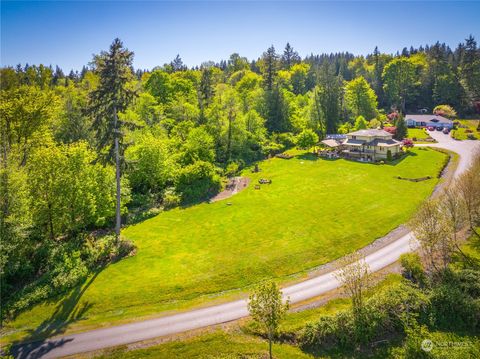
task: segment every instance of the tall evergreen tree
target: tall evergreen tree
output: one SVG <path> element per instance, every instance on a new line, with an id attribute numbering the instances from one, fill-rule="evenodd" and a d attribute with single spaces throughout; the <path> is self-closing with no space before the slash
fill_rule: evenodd
<path id="1" fill-rule="evenodd" d="M 109 162 L 115 157 L 116 173 L 116 225 L 115 229 L 117 238 L 118 239 L 120 232 L 121 221 L 120 212 L 120 198 L 121 194 L 120 181 L 121 174 L 120 171 L 121 142 L 122 136 L 122 124 L 118 119 L 118 112 L 124 112 L 133 99 L 135 93 L 126 86 L 129 81 L 133 79 L 133 70 L 132 66 L 134 53 L 125 48 L 121 40 L 116 38 L 111 45 L 108 52 L 104 51 L 94 57 L 93 61 L 96 73 L 98 74 L 100 82 L 96 90 L 91 93 L 90 98 L 90 111 L 93 116 L 93 128 L 96 133 L 97 146 L 100 152 L 104 154 L 104 159 Z"/>
<path id="2" fill-rule="evenodd" d="M 270 91 L 273 89 L 276 76 L 278 68 L 278 56 L 276 53 L 273 45 L 268 48 L 266 52 L 265 51 L 262 58 L 263 62 L 263 70 L 264 82 L 266 90 Z"/>
<path id="3" fill-rule="evenodd" d="M 285 69 L 290 69 L 291 66 L 296 63 L 300 61 L 301 59 L 297 52 L 295 51 L 294 50 L 292 46 L 287 42 L 284 52 L 281 58 L 282 67 Z"/>
<path id="4" fill-rule="evenodd" d="M 179 54 L 177 54 L 177 55 L 173 61 L 170 64 L 174 72 L 183 71 L 187 70 L 186 69 L 186 67 L 183 62 Z"/>

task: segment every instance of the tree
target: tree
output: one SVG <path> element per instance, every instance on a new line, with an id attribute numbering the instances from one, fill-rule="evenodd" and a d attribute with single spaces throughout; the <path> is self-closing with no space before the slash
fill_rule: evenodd
<path id="1" fill-rule="evenodd" d="M 318 143 L 319 139 L 316 133 L 310 129 L 305 129 L 298 135 L 296 139 L 296 143 L 299 148 L 305 149 L 309 149 L 314 146 Z"/>
<path id="2" fill-rule="evenodd" d="M 117 240 L 119 239 L 121 223 L 121 199 L 120 146 L 122 123 L 118 121 L 118 112 L 123 112 L 132 101 L 134 97 L 135 93 L 127 87 L 127 83 L 133 79 L 132 63 L 134 54 L 124 47 L 120 39 L 116 38 L 111 45 L 108 53 L 104 51 L 94 57 L 95 72 L 99 75 L 100 82 L 96 90 L 91 93 L 90 100 L 90 111 L 94 118 L 93 127 L 96 132 L 97 146 L 100 152 L 106 150 L 105 160 L 109 161 L 115 156 L 117 193 L 116 204 L 116 224 L 115 229 Z"/>
<path id="3" fill-rule="evenodd" d="M 179 54 L 177 54 L 175 58 L 170 64 L 172 68 L 173 72 L 184 71 L 187 69 L 182 60 Z"/>
<path id="4" fill-rule="evenodd" d="M 478 50 L 476 41 L 471 34 L 466 40 L 465 45 L 463 49 L 463 55 L 461 59 L 460 66 L 460 72 L 462 80 L 462 83 L 464 87 L 470 103 L 472 104 L 480 99 L 480 54 Z"/>
<path id="5" fill-rule="evenodd" d="M 396 58 L 387 64 L 384 69 L 382 76 L 384 83 L 384 87 L 385 93 L 390 102 L 390 104 L 400 109 L 405 113 L 407 100 L 411 97 L 412 89 L 416 86 L 417 82 L 415 66 L 411 59 L 402 57 Z"/>
<path id="6" fill-rule="evenodd" d="M 338 261 L 338 268 L 334 274 L 336 279 L 338 280 L 352 300 L 353 313 L 357 321 L 361 320 L 361 317 L 363 309 L 364 300 L 363 298 L 365 290 L 367 289 L 370 282 L 370 269 L 364 258 L 357 251 L 344 257 Z"/>
<path id="7" fill-rule="evenodd" d="M 478 235 L 475 229 L 480 218 L 480 176 L 477 175 L 480 171 L 480 154 L 477 152 L 474 157 L 472 164 L 469 170 L 461 175 L 457 182 L 458 192 L 464 204 L 466 213 L 467 221 L 472 231 Z"/>
<path id="8" fill-rule="evenodd" d="M 355 123 L 353 129 L 356 131 L 364 129 L 367 129 L 368 125 L 368 123 L 364 117 L 362 116 L 358 116 L 355 121 Z"/>
<path id="9" fill-rule="evenodd" d="M 283 303 L 282 298 L 282 294 L 276 283 L 272 281 L 260 284 L 249 297 L 248 308 L 250 314 L 255 321 L 262 325 L 267 333 L 269 344 L 269 351 L 270 359 L 272 359 L 272 346 L 273 338 L 277 331 L 280 322 L 289 308 L 289 300 Z"/>
<path id="10" fill-rule="evenodd" d="M 320 104 L 325 121 L 325 132 L 330 134 L 336 132 L 337 130 L 338 123 L 341 117 L 341 111 L 342 107 L 341 104 L 343 93 L 343 81 L 340 76 L 336 76 L 334 67 L 327 62 L 325 62 L 316 74 L 316 81 L 321 90 L 318 92 Z"/>
<path id="11" fill-rule="evenodd" d="M 292 48 L 288 41 L 285 47 L 284 52 L 281 58 L 281 60 L 283 68 L 288 70 L 293 65 L 301 61 L 301 59 L 297 52 L 293 50 L 293 46 Z"/>
<path id="12" fill-rule="evenodd" d="M 405 120 L 404 120 L 403 116 L 397 116 L 397 118 L 395 124 L 395 133 L 394 138 L 400 141 L 407 137 L 408 131 Z"/>
<path id="13" fill-rule="evenodd" d="M 415 215 L 408 224 L 420 246 L 423 256 L 427 260 L 428 269 L 431 271 L 438 272 L 440 268 L 438 266 L 438 257 L 439 251 L 445 268 L 448 263 L 447 259 L 451 256 L 452 247 L 447 243 L 448 239 L 445 222 L 441 220 L 442 214 L 438 200 L 430 199 L 425 201 Z"/>
<path id="14" fill-rule="evenodd" d="M 439 115 L 444 116 L 451 119 L 455 118 L 457 115 L 456 111 L 451 106 L 447 105 L 438 105 L 433 109 L 433 113 L 436 115 Z"/>
<path id="15" fill-rule="evenodd" d="M 345 104 L 350 113 L 355 117 L 362 116 L 368 119 L 373 119 L 376 115 L 378 102 L 377 101 L 377 96 L 364 77 L 360 76 L 346 84 L 345 89 Z"/>
<path id="16" fill-rule="evenodd" d="M 264 52 L 262 58 L 263 66 L 262 71 L 264 79 L 264 85 L 267 91 L 272 91 L 277 73 L 278 67 L 278 56 L 276 53 L 273 45 L 268 48 L 266 52 Z"/>

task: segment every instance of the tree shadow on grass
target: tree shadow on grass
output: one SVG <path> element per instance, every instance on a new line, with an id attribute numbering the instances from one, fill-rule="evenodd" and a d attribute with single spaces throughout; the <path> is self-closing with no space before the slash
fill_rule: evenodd
<path id="1" fill-rule="evenodd" d="M 77 286 L 69 292 L 65 299 L 60 302 L 51 316 L 46 319 L 36 328 L 30 331 L 27 337 L 20 342 L 12 344 L 11 354 L 18 359 L 30 359 L 39 358 L 45 355 L 52 350 L 61 346 L 73 340 L 67 338 L 51 339 L 47 339 L 64 333 L 69 325 L 82 319 L 93 304 L 88 302 L 78 305 L 81 298 L 88 288 L 94 281 L 103 268 L 100 268 L 94 274 L 85 284 Z"/>
<path id="2" fill-rule="evenodd" d="M 295 156 L 295 158 L 299 159 L 300 160 L 316 161 L 320 159 L 319 158 L 316 154 L 307 152 L 308 153 L 303 153 Z"/>

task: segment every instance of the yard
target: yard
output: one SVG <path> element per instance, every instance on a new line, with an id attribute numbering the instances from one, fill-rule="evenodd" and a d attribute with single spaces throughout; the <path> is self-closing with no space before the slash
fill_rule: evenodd
<path id="1" fill-rule="evenodd" d="M 480 132 L 478 131 L 477 130 L 479 123 L 480 120 L 457 120 L 460 122 L 460 126 L 457 126 L 457 129 L 453 130 L 452 131 L 451 133 L 452 137 L 458 140 L 476 139 L 480 139 Z M 472 138 L 467 137 L 470 135 Z"/>
<path id="2" fill-rule="evenodd" d="M 123 230 L 123 235 L 137 244 L 137 254 L 109 266 L 65 297 L 36 306 L 3 327 L 3 342 L 21 338 L 32 339 L 47 335 L 111 325 L 156 315 L 161 312 L 177 310 L 235 297 L 249 290 L 252 285 L 266 278 L 276 278 L 284 282 L 301 278 L 308 270 L 362 247 L 408 220 L 418 206 L 431 192 L 438 180 L 433 179 L 417 183 L 399 180 L 395 176 L 412 177 L 436 176 L 444 160 L 444 154 L 428 149 L 413 149 L 410 155 L 394 165 L 374 165 L 341 160 L 322 160 L 304 152 L 289 160 L 274 158 L 260 163 L 261 172 L 256 173 L 246 170 L 243 175 L 253 179 L 249 187 L 231 198 L 210 204 L 204 203 L 186 208 L 171 210 Z M 261 190 L 254 189 L 260 178 L 272 179 L 272 184 L 261 185 Z"/>
<path id="3" fill-rule="evenodd" d="M 424 128 L 408 128 L 407 138 L 411 139 L 415 139 L 415 142 L 425 142 L 425 140 L 431 138 Z"/>

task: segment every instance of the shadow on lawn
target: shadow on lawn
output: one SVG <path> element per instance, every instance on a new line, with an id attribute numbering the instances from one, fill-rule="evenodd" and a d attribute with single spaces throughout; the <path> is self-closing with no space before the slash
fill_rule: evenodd
<path id="1" fill-rule="evenodd" d="M 77 305 L 85 292 L 103 269 L 103 267 L 95 272 L 93 276 L 83 285 L 79 285 L 70 291 L 64 300 L 60 302 L 50 317 L 46 319 L 36 328 L 30 331 L 29 335 L 21 342 L 12 344 L 11 354 L 18 359 L 30 359 L 39 358 L 45 355 L 50 351 L 61 346 L 73 340 L 68 338 L 51 339 L 47 339 L 64 333 L 70 324 L 80 320 L 84 317 L 86 313 L 93 305 L 87 302 L 80 305 Z"/>

